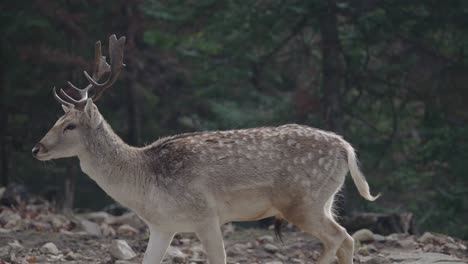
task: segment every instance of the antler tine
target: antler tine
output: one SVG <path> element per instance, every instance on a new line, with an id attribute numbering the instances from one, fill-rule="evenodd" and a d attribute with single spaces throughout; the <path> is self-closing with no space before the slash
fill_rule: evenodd
<path id="1" fill-rule="evenodd" d="M 82 89 L 79 88 L 75 86 L 70 82 L 68 81 L 67 83 L 68 87 L 72 88 L 78 92 L 79 92 L 79 93 L 81 97 L 87 97 L 89 89 L 92 88 L 92 85 L 88 85 L 88 86 Z"/>
<path id="2" fill-rule="evenodd" d="M 78 106 L 83 103 L 88 99 L 88 97 L 87 93 L 78 100 L 76 100 L 70 96 L 62 89 L 59 90 L 61 91 L 59 91 L 61 95 L 65 96 L 66 100 L 67 98 L 72 103 L 77 106 Z"/>
<path id="3" fill-rule="evenodd" d="M 95 72 L 92 77 L 84 70 L 84 74 L 92 86 L 96 89 L 95 93 L 92 97 L 93 100 L 96 101 L 102 96 L 103 92 L 113 84 L 117 79 L 121 71 L 125 65 L 123 62 L 123 55 L 125 43 L 126 38 L 124 37 L 117 39 L 115 34 L 109 37 L 109 45 L 110 67 L 105 61 L 105 56 L 100 56 L 100 60 L 99 62 L 103 69 L 107 67 L 111 74 L 105 82 L 101 83 L 97 83 L 94 79 L 100 79 L 94 77 L 100 77 L 99 73 Z M 100 50 L 100 44 L 99 46 L 99 52 Z"/>
<path id="4" fill-rule="evenodd" d="M 64 100 L 59 96 L 58 95 L 56 91 L 56 87 L 53 87 L 53 95 L 56 100 L 60 103 L 68 107 L 74 107 L 74 104 L 71 103 Z M 61 90 L 62 92 L 62 89 Z"/>

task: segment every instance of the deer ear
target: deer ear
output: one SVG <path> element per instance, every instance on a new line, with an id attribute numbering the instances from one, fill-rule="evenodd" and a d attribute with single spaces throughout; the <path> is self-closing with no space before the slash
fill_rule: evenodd
<path id="1" fill-rule="evenodd" d="M 64 110 L 65 113 L 68 113 L 71 109 L 68 107 L 62 104 L 63 105 L 61 105 L 63 110 Z"/>
<path id="2" fill-rule="evenodd" d="M 97 107 L 93 102 L 92 99 L 87 99 L 86 106 L 85 104 L 84 111 L 85 115 L 88 117 L 90 126 L 93 128 L 95 128 L 101 123 L 102 119 L 102 117 Z"/>

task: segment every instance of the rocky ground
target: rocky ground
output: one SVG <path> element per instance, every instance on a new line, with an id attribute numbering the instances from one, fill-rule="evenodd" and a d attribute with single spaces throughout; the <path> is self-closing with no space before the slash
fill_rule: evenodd
<path id="1" fill-rule="evenodd" d="M 141 263 L 148 236 L 146 226 L 132 213 L 126 213 L 120 216 L 114 216 L 104 212 L 78 214 L 68 217 L 54 213 L 47 204 L 37 204 L 21 205 L 16 208 L 0 207 L 0 264 L 13 263 Z M 397 234 L 382 236 L 363 229 L 353 235 L 356 241 L 355 263 L 435 263 L 439 264 L 450 263 L 468 263 L 467 241 L 462 241 L 442 234 L 425 233 L 420 236 Z M 228 263 L 250 264 L 257 263 L 273 264 L 290 263 L 315 263 L 320 255 L 321 246 L 318 241 L 293 227 L 285 227 L 283 242 L 273 237 L 273 231 L 261 229 L 240 229 L 227 224 L 223 229 L 228 259 Z M 174 239 L 166 255 L 165 263 L 206 263 L 206 256 L 200 243 L 193 234 L 179 234 Z"/>

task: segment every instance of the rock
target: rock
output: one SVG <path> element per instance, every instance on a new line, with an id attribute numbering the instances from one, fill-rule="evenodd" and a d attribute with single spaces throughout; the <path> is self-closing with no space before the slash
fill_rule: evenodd
<path id="1" fill-rule="evenodd" d="M 362 229 L 357 231 L 352 235 L 352 236 L 355 241 L 364 242 L 371 242 L 375 240 L 373 232 L 367 229 Z"/>
<path id="2" fill-rule="evenodd" d="M 109 237 L 113 237 L 116 236 L 116 232 L 114 228 L 107 224 L 106 223 L 102 223 L 100 226 L 101 230 L 103 236 Z"/>
<path id="3" fill-rule="evenodd" d="M 188 256 L 179 249 L 177 247 L 169 246 L 169 247 L 166 252 L 167 255 L 169 256 L 173 263 L 185 263 L 185 261 L 187 257 Z"/>
<path id="4" fill-rule="evenodd" d="M 51 231 L 52 229 L 52 225 L 46 222 L 35 221 L 31 223 L 32 227 L 37 231 Z"/>
<path id="5" fill-rule="evenodd" d="M 358 256 L 359 262 L 359 263 L 364 264 L 387 264 L 391 263 L 390 261 L 381 256 Z"/>
<path id="6" fill-rule="evenodd" d="M 119 216 L 110 218 L 106 223 L 111 225 L 116 224 L 127 224 L 137 229 L 143 228 L 147 226 L 146 225 L 134 212 L 129 212 Z"/>
<path id="7" fill-rule="evenodd" d="M 79 215 L 82 217 L 86 219 L 87 220 L 98 223 L 102 223 L 112 221 L 110 220 L 114 218 L 115 217 L 109 214 L 110 213 L 99 211 L 101 212 L 93 212 L 85 214 Z"/>
<path id="8" fill-rule="evenodd" d="M 138 264 L 135 262 L 133 262 L 125 260 L 118 260 L 114 262 L 116 263 L 114 264 Z"/>
<path id="9" fill-rule="evenodd" d="M 60 252 L 55 244 L 51 242 L 49 242 L 45 244 L 41 247 L 41 252 L 46 253 L 44 254 L 49 254 L 56 255 L 60 254 Z"/>
<path id="10" fill-rule="evenodd" d="M 379 234 L 374 234 L 374 237 L 375 241 L 380 242 L 384 242 L 386 241 L 386 237 Z"/>
<path id="11" fill-rule="evenodd" d="M 136 257 L 136 253 L 133 250 L 127 243 L 125 240 L 113 240 L 109 249 L 110 253 L 114 258 L 124 260 L 128 260 L 133 258 Z"/>
<path id="12" fill-rule="evenodd" d="M 274 242 L 274 238 L 272 236 L 268 235 L 265 235 L 258 238 L 258 240 L 259 242 L 264 243 L 272 243 Z"/>
<path id="13" fill-rule="evenodd" d="M 268 252 L 273 254 L 277 252 L 279 249 L 278 247 L 272 244 L 268 243 L 269 244 L 266 244 L 263 246 L 264 250 Z"/>
<path id="14" fill-rule="evenodd" d="M 182 238 L 178 240 L 183 244 L 181 245 L 186 245 L 186 246 L 191 244 L 192 242 L 192 240 L 188 238 Z"/>
<path id="15" fill-rule="evenodd" d="M 11 249 L 15 251 L 19 251 L 23 249 L 24 247 L 20 244 L 18 240 L 14 240 L 13 242 L 8 243 L 8 247 L 9 245 Z"/>
<path id="16" fill-rule="evenodd" d="M 75 260 L 80 258 L 81 256 L 78 254 L 71 251 L 69 252 L 64 256 L 65 260 Z"/>
<path id="17" fill-rule="evenodd" d="M 0 214 L 0 225 L 4 225 L 2 226 L 6 229 L 12 229 L 20 225 L 20 223 L 22 219 L 20 215 L 18 213 L 10 211 L 11 210 L 3 210 Z"/>
<path id="18" fill-rule="evenodd" d="M 120 235 L 134 235 L 138 233 L 138 230 L 131 226 L 127 224 L 125 224 L 118 227 L 117 232 Z"/>
<path id="19" fill-rule="evenodd" d="M 425 243 L 431 243 L 436 241 L 439 239 L 436 236 L 429 232 L 426 232 L 419 238 L 419 242 L 427 244 Z"/>
<path id="20" fill-rule="evenodd" d="M 465 262 L 455 257 L 449 255 L 438 253 L 428 252 L 414 251 L 410 252 L 394 251 L 395 250 L 390 251 L 384 250 L 383 253 L 387 254 L 387 259 L 393 263 L 410 264 L 461 264 Z"/>
<path id="21" fill-rule="evenodd" d="M 6 189 L 6 187 L 0 187 L 0 199 L 1 199 Z"/>
<path id="22" fill-rule="evenodd" d="M 234 233 L 235 229 L 235 227 L 232 223 L 228 223 L 222 226 L 222 230 L 223 236 L 226 236 L 231 234 Z"/>
<path id="23" fill-rule="evenodd" d="M 397 243 L 399 246 L 405 249 L 415 249 L 417 247 L 417 243 L 414 241 L 413 237 L 409 237 L 402 240 L 398 240 Z"/>
<path id="24" fill-rule="evenodd" d="M 288 257 L 284 255 L 282 255 L 282 254 L 277 252 L 276 254 L 275 252 L 275 256 L 280 259 L 284 261 L 288 260 Z"/>
<path id="25" fill-rule="evenodd" d="M 81 226 L 86 233 L 97 236 L 101 236 L 102 234 L 101 230 L 98 224 L 95 223 L 84 219 L 83 218 L 80 222 Z"/>
<path id="26" fill-rule="evenodd" d="M 61 229 L 58 231 L 62 234 L 72 236 L 70 235 L 75 235 L 75 233 L 74 232 L 63 229 Z"/>
<path id="27" fill-rule="evenodd" d="M 283 264 L 283 262 L 279 261 L 267 261 L 269 262 L 265 262 L 265 264 Z"/>
<path id="28" fill-rule="evenodd" d="M 3 228 L 0 227 L 0 234 L 2 234 L 3 232 L 3 234 L 11 232 L 12 230 L 7 229 Z"/>
<path id="29" fill-rule="evenodd" d="M 34 220 L 37 220 L 49 225 L 50 225 L 50 227 L 55 229 L 57 230 L 66 227 L 69 223 L 69 221 L 65 216 L 56 214 L 41 214 Z"/>

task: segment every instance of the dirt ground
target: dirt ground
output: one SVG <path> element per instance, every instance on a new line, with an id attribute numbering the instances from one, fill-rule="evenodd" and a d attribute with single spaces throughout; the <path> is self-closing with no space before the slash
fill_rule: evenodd
<path id="1" fill-rule="evenodd" d="M 148 239 L 148 231 L 143 222 L 132 211 L 116 217 L 104 211 L 66 216 L 56 213 L 46 204 L 26 204 L 16 208 L 0 207 L 0 264 L 17 263 L 25 264 L 32 263 L 111 263 L 122 264 L 141 263 Z M 442 234 L 426 233 L 416 236 L 405 234 L 393 234 L 386 236 L 375 234 L 368 230 L 362 229 L 353 234 L 355 241 L 355 263 L 377 264 L 382 263 L 422 264 L 433 263 L 441 264 L 468 263 L 468 242 Z M 284 226 L 283 242 L 276 238 L 272 230 L 255 228 L 247 229 L 228 224 L 223 227 L 228 264 L 273 264 L 294 263 L 313 264 L 320 258 L 321 245 L 316 239 L 292 226 Z M 200 264 L 206 263 L 206 255 L 201 244 L 193 234 L 185 233 L 175 236 L 166 254 L 164 263 L 177 263 Z"/>

